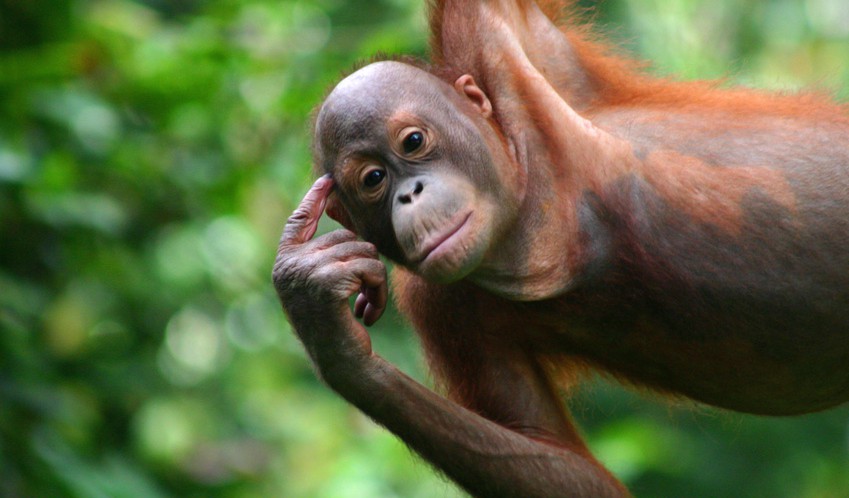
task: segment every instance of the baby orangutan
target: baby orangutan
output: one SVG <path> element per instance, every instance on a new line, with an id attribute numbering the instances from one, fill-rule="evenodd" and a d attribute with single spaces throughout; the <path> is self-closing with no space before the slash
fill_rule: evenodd
<path id="1" fill-rule="evenodd" d="M 286 224 L 274 270 L 274 282 L 284 308 L 312 361 L 328 385 L 477 497 L 624 496 L 628 491 L 593 458 L 573 425 L 555 386 L 557 373 L 591 366 L 638 384 L 732 410 L 777 416 L 822 410 L 849 400 L 849 119 L 846 108 L 814 95 L 788 96 L 651 78 L 635 69 L 632 62 L 612 55 L 559 15 L 569 2 L 537 4 L 529 0 L 439 0 L 431 3 L 432 64 L 428 66 L 389 61 L 369 65 L 342 80 L 322 105 L 315 126 L 315 163 L 323 173 Z M 387 277 L 379 253 L 398 263 L 392 279 L 395 300 L 420 334 L 432 370 L 447 392 L 447 400 L 415 382 L 372 351 L 366 326 L 376 322 L 387 303 Z M 312 239 L 324 210 L 346 228 Z M 347 299 L 359 293 L 352 313 Z"/>

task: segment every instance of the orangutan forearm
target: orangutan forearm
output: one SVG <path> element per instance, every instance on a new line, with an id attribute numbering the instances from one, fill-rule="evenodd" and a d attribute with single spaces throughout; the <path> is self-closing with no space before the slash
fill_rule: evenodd
<path id="1" fill-rule="evenodd" d="M 515 497 L 518 489 L 523 497 L 628 497 L 627 491 L 587 454 L 580 454 L 568 448 L 540 442 L 487 420 L 434 393 L 404 374 L 376 354 L 356 372 L 338 372 L 325 376 L 326 383 L 369 416 L 401 438 L 409 446 L 476 497 Z"/>

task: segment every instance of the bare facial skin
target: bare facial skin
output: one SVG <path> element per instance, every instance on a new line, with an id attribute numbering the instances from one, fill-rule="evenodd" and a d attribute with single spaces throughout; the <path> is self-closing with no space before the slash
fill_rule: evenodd
<path id="1" fill-rule="evenodd" d="M 791 415 L 825 409 L 849 400 L 849 118 L 847 108 L 818 95 L 792 96 L 654 79 L 585 37 L 585 30 L 559 15 L 573 2 L 438 0 L 431 3 L 433 72 L 400 62 L 372 63 L 341 81 L 321 106 L 315 127 L 315 163 L 321 176 L 285 225 L 272 277 L 284 309 L 321 377 L 328 385 L 476 497 L 627 497 L 628 491 L 591 455 L 559 397 L 588 369 L 597 369 L 633 383 L 731 410 L 768 415 Z M 422 340 L 429 366 L 448 398 L 440 396 L 403 374 L 373 351 L 367 329 L 388 305 L 387 273 L 378 253 L 398 263 L 392 277 L 393 298 Z M 312 238 L 324 210 L 346 228 Z M 347 299 L 358 294 L 352 313 Z"/>
<path id="2" fill-rule="evenodd" d="M 329 212 L 364 213 L 368 215 L 340 218 L 395 261 L 434 281 L 446 283 L 458 281 L 476 270 L 516 218 L 523 194 L 516 165 L 507 157 L 503 142 L 492 139 L 489 102 L 472 81 L 468 88 L 455 89 L 422 70 L 396 62 L 382 62 L 368 66 L 343 80 L 330 95 L 320 110 L 316 126 L 318 165 L 336 181 L 336 199 Z"/>

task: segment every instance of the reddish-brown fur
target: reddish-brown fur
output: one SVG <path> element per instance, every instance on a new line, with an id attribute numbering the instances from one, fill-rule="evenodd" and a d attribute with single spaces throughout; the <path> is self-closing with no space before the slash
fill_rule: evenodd
<path id="1" fill-rule="evenodd" d="M 348 128 L 328 118 L 327 135 L 342 136 L 353 128 L 360 147 L 368 128 L 393 135 L 368 138 L 364 153 L 370 165 L 391 154 L 396 182 L 447 179 L 478 193 L 504 187 L 499 200 L 516 212 L 485 204 L 505 220 L 513 220 L 466 278 L 452 284 L 435 284 L 405 268 L 394 270 L 393 295 L 422 338 L 429 365 L 452 404 L 409 379 L 371 351 L 367 332 L 347 310 L 347 297 L 361 290 L 358 315 L 370 304 L 366 324 L 385 303 L 385 279 L 373 247 L 340 232 L 310 241 L 323 206 L 347 227 L 366 227 L 359 234 L 408 267 L 417 264 L 390 244 L 399 236 L 385 222 L 417 220 L 410 200 L 403 212 L 381 190 L 359 191 L 362 179 L 333 151 L 323 166 L 342 190 L 369 200 L 349 214 L 330 194 L 329 178 L 320 179 L 287 225 L 275 270 L 275 283 L 296 330 L 327 383 L 473 493 L 483 496 L 620 496 L 628 493 L 590 454 L 559 398 L 558 388 L 568 389 L 589 367 L 606 372 L 622 380 L 727 408 L 763 414 L 804 413 L 846 402 L 849 393 L 849 171 L 849 109 L 815 93 L 787 95 L 724 87 L 718 82 L 679 82 L 646 74 L 641 63 L 618 55 L 576 20 L 576 1 L 538 1 L 543 16 L 531 0 L 431 0 L 431 64 L 411 63 L 447 82 L 448 88 L 428 74 L 383 66 L 362 93 L 339 96 L 334 110 Z M 398 131 L 427 115 L 446 136 L 456 130 L 422 110 L 414 95 L 435 88 L 458 92 L 464 118 L 477 119 L 485 139 L 456 138 L 462 146 L 448 150 L 435 132 L 426 145 L 452 151 L 435 164 L 399 153 Z M 362 106 L 378 80 L 383 97 L 401 80 L 405 104 L 385 109 L 379 99 Z M 467 152 L 486 142 L 490 168 Z M 438 207 L 467 206 L 433 195 Z M 387 111 L 381 119 L 359 107 Z M 345 146 L 327 138 L 330 150 Z"/>
<path id="2" fill-rule="evenodd" d="M 584 17 L 573 0 L 549 0 L 536 2 L 542 11 L 559 26 L 577 53 L 582 67 L 587 72 L 597 100 L 594 105 L 643 105 L 676 108 L 683 105 L 730 110 L 741 115 L 748 114 L 790 116 L 804 115 L 829 120 L 839 119 L 849 123 L 849 117 L 835 113 L 835 107 L 847 108 L 846 104 L 838 105 L 828 96 L 810 92 L 786 95 L 743 89 L 721 89 L 722 81 L 703 81 L 685 82 L 649 76 L 644 71 L 646 64 L 625 57 L 595 34 L 591 24 L 578 21 Z M 430 0 L 429 5 L 431 62 L 450 83 L 463 72 L 461 68 L 454 68 L 455 74 L 445 74 L 445 67 L 451 68 L 451 63 L 445 60 L 442 50 L 442 26 L 472 22 L 468 19 L 458 20 L 444 17 L 454 12 L 445 10 L 445 0 Z"/>
<path id="3" fill-rule="evenodd" d="M 511 420 L 497 420 L 499 414 L 509 413 L 511 400 L 492 399 L 493 392 L 485 387 L 488 379 L 480 377 L 482 356 L 493 349 L 526 353 L 553 378 L 574 382 L 588 366 L 578 338 L 584 333 L 589 342 L 595 330 L 581 331 L 581 321 L 567 332 L 574 343 L 562 337 L 563 315 L 580 315 L 588 302 L 600 309 L 605 301 L 594 301 L 595 296 L 585 295 L 561 305 L 551 303 L 539 305 L 517 303 L 501 299 L 464 284 L 450 289 L 429 284 L 407 271 L 397 270 L 394 276 L 394 293 L 400 309 L 411 318 L 422 338 L 431 367 L 444 389 L 459 403 L 510 426 Z M 568 103 L 590 118 L 608 108 L 652 109 L 652 113 L 689 112 L 709 123 L 713 115 L 721 115 L 724 126 L 749 126 L 751 119 L 783 118 L 843 126 L 849 125 L 847 108 L 818 93 L 780 94 L 744 89 L 726 89 L 717 81 L 680 82 L 646 75 L 642 64 L 614 54 L 612 48 L 597 40 L 588 24 L 576 24 L 575 2 L 567 1 L 538 2 L 542 10 L 561 27 L 579 58 L 581 69 L 587 73 L 591 100 Z M 783 172 L 756 164 L 716 165 L 669 150 L 649 151 L 642 162 L 634 166 L 670 207 L 687 214 L 693 221 L 714 227 L 732 236 L 738 235 L 743 223 L 743 197 L 756 186 L 793 214 L 798 202 Z M 682 368 L 689 364 L 733 369 L 735 365 L 762 354 L 748 341 L 737 338 L 722 339 L 724 346 L 706 348 L 704 344 L 674 341 L 650 319 L 639 319 L 634 332 L 612 340 L 624 340 L 628 347 L 651 355 L 668 346 L 668 358 L 679 356 Z M 449 82 L 467 70 L 443 55 L 442 29 L 461 23 L 449 16 L 470 11 L 461 9 L 446 10 L 443 0 L 430 3 L 432 59 L 436 68 L 435 72 Z M 619 171 L 607 175 L 590 162 L 587 170 L 579 170 L 585 164 L 572 164 L 568 177 L 556 179 L 565 198 L 577 198 L 585 187 L 600 193 L 623 173 Z M 589 361 L 628 381 L 649 384 L 662 391 L 670 388 L 634 374 L 639 365 L 622 366 Z M 760 375 L 765 378 L 792 378 L 794 373 L 789 365 L 764 358 Z M 546 122 L 545 115 L 531 98 L 524 103 L 541 128 L 551 129 L 558 124 Z M 544 150 L 553 157 L 566 155 L 570 144 L 548 141 Z M 566 230 L 576 232 L 574 217 L 568 217 Z M 547 320 L 555 331 L 549 337 L 543 333 Z M 716 176 L 716 168 L 726 168 L 725 176 Z M 622 303 L 614 299 L 608 305 L 619 307 Z M 475 23 L 464 17 L 462 23 Z M 524 332 L 534 330 L 530 338 Z"/>
<path id="4" fill-rule="evenodd" d="M 585 79 L 583 93 L 578 96 L 569 95 L 570 88 L 558 88 L 566 102 L 590 120 L 609 109 L 616 109 L 620 112 L 651 110 L 652 115 L 675 113 L 690 113 L 689 121 L 713 120 L 719 115 L 723 126 L 751 129 L 753 119 L 785 118 L 840 127 L 849 126 L 849 114 L 845 105 L 835 104 L 828 96 L 816 93 L 780 94 L 743 89 L 727 89 L 718 81 L 683 82 L 649 76 L 642 70 L 644 65 L 616 54 L 606 43 L 597 40 L 589 24 L 579 24 L 574 1 L 548 1 L 539 3 L 543 11 L 560 26 L 577 58 L 576 63 Z M 706 166 L 728 166 L 729 175 L 739 178 L 743 183 L 733 182 L 729 178 L 710 180 L 685 166 L 679 166 L 680 177 L 668 176 L 661 171 L 646 171 L 646 177 L 654 177 L 653 185 L 673 205 L 698 213 L 700 219 L 713 219 L 716 224 L 726 224 L 729 230 L 734 230 L 733 212 L 740 213 L 735 207 L 747 186 L 761 185 L 790 209 L 795 202 L 781 173 L 764 169 L 758 164 L 712 164 Z M 487 56 L 474 54 L 446 59 L 443 49 L 443 27 L 475 23 L 473 9 L 466 6 L 446 10 L 444 1 L 430 2 L 432 57 L 436 73 L 449 83 Z M 586 161 L 572 161 L 568 168 L 554 169 L 553 175 L 570 173 L 568 177 L 555 176 L 564 189 L 572 190 L 572 199 L 588 184 L 595 191 L 614 177 L 604 177 L 604 171 L 581 172 L 576 168 L 596 169 L 596 164 Z M 676 200 L 674 192 L 682 185 L 663 185 L 669 179 L 694 186 L 713 182 L 716 186 L 701 205 L 691 204 L 685 199 Z M 552 129 L 558 125 L 558 116 L 543 112 L 548 103 L 525 99 L 526 115 L 541 129 Z M 574 145 L 550 135 L 543 135 L 545 153 L 563 158 Z M 460 47 L 475 46 L 465 35 L 451 31 L 450 35 Z M 576 229 L 574 219 L 566 220 L 565 230 L 572 232 Z M 486 91 L 488 69 L 478 76 Z M 692 158 L 686 160 L 697 167 L 705 161 Z M 521 1 L 519 9 L 525 9 L 531 2 Z M 510 67 L 509 71 L 522 72 L 520 67 Z M 579 184 L 571 180 L 579 176 Z"/>

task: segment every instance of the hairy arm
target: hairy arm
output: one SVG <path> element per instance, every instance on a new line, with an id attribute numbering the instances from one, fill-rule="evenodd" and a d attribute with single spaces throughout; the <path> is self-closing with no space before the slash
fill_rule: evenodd
<path id="1" fill-rule="evenodd" d="M 354 317 L 361 314 L 369 324 L 378 318 L 386 302 L 386 273 L 371 244 L 357 241 L 352 233 L 341 230 L 311 240 L 333 181 L 323 177 L 317 181 L 286 225 L 273 272 L 274 283 L 285 310 L 318 371 L 328 385 L 368 415 L 400 437 L 408 445 L 474 495 L 492 497 L 588 497 L 621 496 L 628 494 L 588 453 L 559 407 L 559 401 L 526 358 L 517 353 L 491 357 L 474 375 L 479 378 L 481 392 L 509 411 L 513 431 L 442 397 L 408 377 L 373 352 L 367 331 Z M 347 305 L 349 296 L 362 292 L 353 314 Z M 536 436 L 542 434 L 551 435 L 544 440 Z"/>

